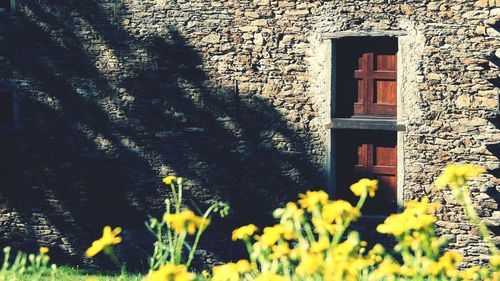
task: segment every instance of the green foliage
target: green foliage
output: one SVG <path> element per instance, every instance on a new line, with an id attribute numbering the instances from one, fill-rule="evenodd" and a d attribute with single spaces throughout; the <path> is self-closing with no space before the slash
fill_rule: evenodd
<path id="1" fill-rule="evenodd" d="M 204 213 L 200 217 L 196 215 L 191 211 L 182 209 L 183 193 L 182 179 L 172 176 L 164 178 L 163 182 L 170 187 L 173 196 L 173 200 L 165 199 L 166 209 L 162 220 L 152 217 L 146 223 L 146 227 L 156 238 L 153 255 L 149 258 L 149 264 L 150 272 L 157 270 L 163 265 L 169 263 L 176 265 L 184 264 L 188 269 L 193 260 L 195 252 L 198 246 L 201 236 L 208 226 L 213 213 L 218 213 L 222 217 L 226 216 L 229 211 L 229 207 L 226 203 L 218 202 L 213 203 Z M 188 235 L 194 235 L 194 240 L 190 243 L 188 239 Z"/>
<path id="2" fill-rule="evenodd" d="M 50 278 L 50 280 L 56 280 L 55 275 L 57 271 L 57 268 L 55 264 L 49 265 L 50 257 L 47 255 L 48 249 L 42 246 L 38 254 L 30 253 L 32 254 L 28 254 L 18 251 L 14 258 L 11 257 L 11 247 L 4 247 L 4 258 L 1 270 L 0 271 L 0 281 L 11 281 L 18 280 L 24 276 L 29 276 L 29 280 L 37 281 L 43 278 Z"/>

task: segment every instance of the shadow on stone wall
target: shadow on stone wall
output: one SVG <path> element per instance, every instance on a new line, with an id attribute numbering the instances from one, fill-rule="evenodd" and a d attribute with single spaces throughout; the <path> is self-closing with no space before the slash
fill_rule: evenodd
<path id="1" fill-rule="evenodd" d="M 103 225 L 122 226 L 124 241 L 120 254 L 137 268 L 144 268 L 145 257 L 150 253 L 151 238 L 142 225 L 148 214 L 160 215 L 167 192 L 161 183 L 161 177 L 172 173 L 188 178 L 186 197 L 204 207 L 214 199 L 230 202 L 234 213 L 227 219 L 215 221 L 203 243 L 200 258 L 208 263 L 237 258 L 241 253 L 239 246 L 227 247 L 231 229 L 250 222 L 269 223 L 272 209 L 289 200 L 293 200 L 298 192 L 317 185 L 320 179 L 315 177 L 316 169 L 306 154 L 308 138 L 288 126 L 283 116 L 267 101 L 255 96 L 242 96 L 237 89 L 212 80 L 203 69 L 200 56 L 173 27 L 162 33 L 137 38 L 116 24 L 120 15 L 111 15 L 94 1 L 50 1 L 20 1 L 22 12 L 7 23 L 1 51 L 2 62 L 1 76 L 17 87 L 22 129 L 18 133 L 0 137 L 1 205 L 2 245 L 17 243 L 24 250 L 34 250 L 41 244 L 50 246 L 55 260 L 78 264 L 86 247 L 99 235 Z"/>
<path id="2" fill-rule="evenodd" d="M 495 201 L 497 206 L 500 204 L 500 193 L 498 189 L 498 185 L 500 184 L 500 167 L 497 168 L 489 171 L 489 172 L 494 178 L 494 184 L 489 187 L 486 192 L 489 196 L 491 198 Z M 486 146 L 489 152 L 498 159 L 500 159 L 500 142 L 492 144 Z M 497 57 L 500 53 L 496 52 L 497 53 L 492 53 L 487 56 L 487 60 L 492 63 L 498 68 L 500 68 L 500 57 Z M 500 222 L 497 221 L 489 224 L 489 228 L 492 230 L 496 237 L 500 236 Z M 500 106 L 499 104 L 498 112 L 495 118 L 488 120 L 494 125 L 496 129 L 500 130 Z M 497 89 L 500 88 L 500 77 L 495 77 L 488 80 L 491 85 Z M 496 21 L 491 27 L 497 32 L 500 32 L 500 21 Z M 498 238 L 496 242 L 498 248 L 500 245 L 500 241 Z M 497 96 L 497 100 L 500 100 L 500 96 Z"/>
<path id="3" fill-rule="evenodd" d="M 493 182 L 492 186 L 491 184 L 486 191 L 486 193 L 490 198 L 494 200 L 497 206 L 500 204 L 500 193 L 498 188 L 500 181 L 500 168 L 495 169 L 487 171 L 494 177 Z M 491 144 L 486 146 L 489 152 L 493 155 L 498 159 L 500 159 L 500 143 Z M 500 223 L 497 221 L 488 222 L 488 226 L 493 233 L 496 237 L 500 236 Z M 494 125 L 496 129 L 500 130 L 500 115 L 495 118 L 489 121 Z M 496 240 L 497 247 L 500 246 L 500 240 Z M 495 87 L 499 87 L 498 83 Z"/>

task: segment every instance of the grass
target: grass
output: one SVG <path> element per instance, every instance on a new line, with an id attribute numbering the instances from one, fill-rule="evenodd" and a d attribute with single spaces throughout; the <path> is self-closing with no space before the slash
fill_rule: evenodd
<path id="1" fill-rule="evenodd" d="M 77 269 L 65 266 L 58 268 L 58 269 L 54 279 L 58 281 L 99 281 L 141 281 L 143 277 L 142 275 L 128 274 L 121 276 L 118 274 L 111 274 L 103 273 L 96 271 Z M 31 275 L 23 275 L 21 276 L 17 276 L 13 279 L 9 278 L 5 279 L 5 281 L 32 281 L 35 277 Z M 51 281 L 53 280 L 50 275 L 42 277 L 39 281 Z"/>

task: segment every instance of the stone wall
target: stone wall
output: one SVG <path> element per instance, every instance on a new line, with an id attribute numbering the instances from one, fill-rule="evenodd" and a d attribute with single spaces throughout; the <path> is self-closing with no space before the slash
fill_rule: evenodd
<path id="1" fill-rule="evenodd" d="M 344 1 L 297 1 L 111 0 L 67 1 L 45 0 L 18 0 L 18 11 L 12 16 L 0 17 L 0 76 L 4 84 L 16 88 L 20 125 L 17 133 L 0 135 L 1 213 L 2 245 L 16 243 L 32 249 L 40 244 L 50 246 L 57 259 L 79 263 L 85 248 L 98 234 L 103 224 L 120 225 L 125 229 L 122 253 L 131 263 L 147 255 L 151 240 L 142 224 L 148 213 L 158 215 L 167 192 L 160 182 L 163 176 L 174 174 L 187 178 L 187 196 L 202 206 L 214 200 L 228 201 L 234 209 L 229 219 L 214 221 L 199 257 L 208 263 L 237 257 L 242 249 L 219 246 L 229 242 L 230 230 L 248 222 L 269 223 L 270 211 L 308 188 L 326 188 L 329 168 L 331 69 L 331 41 L 322 37 L 325 32 L 403 30 L 408 34 L 400 39 L 400 57 L 398 122 L 406 125 L 406 131 L 399 134 L 400 182 L 402 201 L 428 196 L 441 203 L 438 226 L 473 264 L 482 262 L 488 253 L 476 231 L 466 221 L 458 205 L 448 193 L 433 188 L 431 182 L 447 162 L 479 163 L 490 171 L 472 186 L 474 197 L 483 218 L 498 232 L 499 220 L 498 203 L 499 175 L 498 63 L 500 2 L 493 0 L 414 1 L 410 0 Z"/>

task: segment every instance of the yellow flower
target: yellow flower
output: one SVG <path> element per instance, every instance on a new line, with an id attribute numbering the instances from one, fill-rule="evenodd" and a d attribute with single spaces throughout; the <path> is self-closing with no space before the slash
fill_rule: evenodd
<path id="1" fill-rule="evenodd" d="M 296 203 L 292 202 L 288 202 L 285 208 L 279 208 L 274 211 L 273 214 L 276 218 L 280 218 L 283 220 L 292 219 L 300 221 L 304 220 L 303 219 L 304 211 L 303 209 L 299 209 Z"/>
<path id="2" fill-rule="evenodd" d="M 405 209 L 402 213 L 390 215 L 384 222 L 384 223 L 377 226 L 377 231 L 381 233 L 390 234 L 398 237 L 412 230 L 431 229 L 434 225 L 437 218 L 433 215 L 428 214 L 432 212 L 436 209 L 437 204 L 431 204 L 427 198 L 423 198 L 421 202 L 415 201 L 410 201 L 405 204 Z"/>
<path id="3" fill-rule="evenodd" d="M 177 177 L 175 176 L 168 176 L 163 179 L 163 183 L 167 184 L 165 185 L 170 185 L 174 183 L 177 179 Z M 181 181 L 182 183 L 182 180 Z"/>
<path id="4" fill-rule="evenodd" d="M 318 239 L 318 241 L 313 242 L 311 246 L 311 252 L 316 253 L 322 252 L 328 249 L 330 245 L 330 243 L 329 239 L 323 236 Z"/>
<path id="5" fill-rule="evenodd" d="M 210 220 L 197 216 L 193 212 L 189 210 L 185 210 L 180 213 L 176 214 L 164 214 L 163 220 L 170 226 L 178 233 L 183 233 L 181 232 L 187 231 L 191 236 L 195 233 L 197 228 L 207 227 L 210 223 Z"/>
<path id="6" fill-rule="evenodd" d="M 406 265 L 402 265 L 400 268 L 400 274 L 407 277 L 414 277 L 416 274 L 417 273 L 415 269 Z"/>
<path id="7" fill-rule="evenodd" d="M 323 207 L 321 215 L 324 220 L 328 223 L 336 222 L 341 224 L 349 218 L 353 220 L 357 219 L 361 214 L 359 210 L 351 205 L 349 202 L 342 200 L 337 200 L 328 203 Z"/>
<path id="8" fill-rule="evenodd" d="M 331 234 L 334 234 L 339 228 L 339 226 L 327 221 L 322 218 L 312 218 L 311 221 L 314 227 L 314 231 L 319 234 L 322 234 L 327 232 Z"/>
<path id="9" fill-rule="evenodd" d="M 249 261 L 247 260 L 239 260 L 236 264 L 236 265 L 238 272 L 243 273 L 248 272 L 252 270 L 252 267 Z"/>
<path id="10" fill-rule="evenodd" d="M 307 211 L 312 212 L 313 210 L 318 204 L 323 205 L 327 203 L 328 201 L 328 194 L 323 191 L 307 191 L 306 194 L 299 194 L 300 199 L 301 198 L 298 202 L 301 206 L 303 209 L 307 209 Z"/>
<path id="11" fill-rule="evenodd" d="M 241 260 L 236 263 L 229 263 L 221 265 L 215 266 L 212 269 L 213 275 L 211 281 L 240 281 L 240 273 L 250 272 L 252 268 L 250 264 L 247 260 Z"/>
<path id="12" fill-rule="evenodd" d="M 451 164 L 446 167 L 444 171 L 435 181 L 435 185 L 440 188 L 444 188 L 448 186 L 453 189 L 453 188 L 457 188 L 465 185 L 468 179 L 472 178 L 485 172 L 484 167 L 473 165 L 468 164 L 460 165 Z"/>
<path id="13" fill-rule="evenodd" d="M 108 247 L 113 245 L 118 244 L 122 241 L 122 238 L 117 236 L 121 231 L 121 230 L 120 226 L 112 230 L 110 226 L 105 226 L 103 230 L 103 236 L 99 239 L 93 242 L 91 247 L 89 247 L 86 251 L 86 256 L 91 257 L 95 256 L 98 253 Z"/>
<path id="14" fill-rule="evenodd" d="M 303 255 L 301 260 L 296 270 L 301 275 L 309 276 L 312 275 L 318 271 L 322 266 L 324 262 L 324 258 L 319 254 L 314 254 L 308 253 L 310 254 Z"/>
<path id="15" fill-rule="evenodd" d="M 370 274 L 369 279 L 370 281 L 373 280 L 384 280 L 384 278 L 388 278 L 387 280 L 392 280 L 390 279 L 389 278 L 399 274 L 399 273 L 401 269 L 400 265 L 396 263 L 391 259 L 386 258 L 383 261 L 377 268 L 377 269 Z"/>
<path id="16" fill-rule="evenodd" d="M 190 281 L 195 279 L 196 275 L 193 273 L 187 272 L 186 266 L 182 265 L 165 264 L 158 269 L 159 270 L 149 273 L 143 281 Z"/>
<path id="17" fill-rule="evenodd" d="M 459 273 L 460 278 L 461 278 L 465 281 L 473 280 L 477 280 L 479 278 L 477 278 L 482 267 L 476 266 L 473 267 L 469 268 Z"/>
<path id="18" fill-rule="evenodd" d="M 248 224 L 250 225 L 243 226 L 234 230 L 232 233 L 232 240 L 234 241 L 238 240 L 242 240 L 246 239 L 255 233 L 259 229 L 253 224 Z"/>
<path id="19" fill-rule="evenodd" d="M 272 253 L 270 254 L 270 258 L 273 259 L 278 259 L 289 254 L 290 254 L 291 250 L 289 247 L 288 243 L 279 243 L 278 245 L 272 246 Z"/>
<path id="20" fill-rule="evenodd" d="M 500 254 L 495 254 L 490 258 L 489 262 L 492 266 L 494 268 L 499 268 L 500 266 Z"/>
<path id="21" fill-rule="evenodd" d="M 265 247 L 270 247 L 280 240 L 285 231 L 285 227 L 282 225 L 278 224 L 271 227 L 268 227 L 264 228 L 263 233 L 258 239 L 259 244 L 263 245 Z"/>
<path id="22" fill-rule="evenodd" d="M 207 278 L 209 276 L 209 272 L 207 270 L 203 270 L 202 272 L 202 276 L 205 278 Z"/>
<path id="23" fill-rule="evenodd" d="M 49 248 L 47 247 L 40 247 L 39 251 L 40 253 L 40 254 L 44 255 L 48 253 L 49 252 Z"/>
<path id="24" fill-rule="evenodd" d="M 254 279 L 252 280 L 255 281 L 284 281 L 286 280 L 283 276 L 277 275 L 273 273 L 269 272 L 265 272 L 263 273 L 262 273 Z"/>
<path id="25" fill-rule="evenodd" d="M 348 257 L 352 254 L 353 254 L 356 247 L 358 246 L 359 242 L 359 237 L 353 232 L 351 232 L 349 237 L 343 242 L 335 246 L 332 252 L 333 259 L 336 260 L 340 259 L 344 259 Z"/>
<path id="26" fill-rule="evenodd" d="M 309 247 L 308 243 L 299 243 L 292 249 L 291 250 L 289 254 L 290 259 L 294 260 L 295 261 L 299 260 L 304 256 L 308 254 L 308 251 Z"/>
<path id="27" fill-rule="evenodd" d="M 439 274 L 444 273 L 449 277 L 455 277 L 460 274 L 456 267 L 457 263 L 459 263 L 464 259 L 458 252 L 452 251 L 448 251 L 441 256 L 437 262 L 429 261 L 427 259 L 428 267 L 428 272 L 425 273 L 435 276 L 438 276 Z"/>
<path id="28" fill-rule="evenodd" d="M 239 279 L 239 273 L 237 269 L 236 264 L 232 263 L 229 263 L 221 265 L 215 266 L 212 269 L 212 281 L 238 281 Z"/>
<path id="29" fill-rule="evenodd" d="M 374 197 L 375 195 L 375 191 L 377 190 L 378 186 L 378 180 L 372 180 L 364 178 L 363 178 L 356 183 L 350 186 L 351 191 L 357 196 L 361 196 L 363 194 L 368 193 L 370 197 Z"/>

